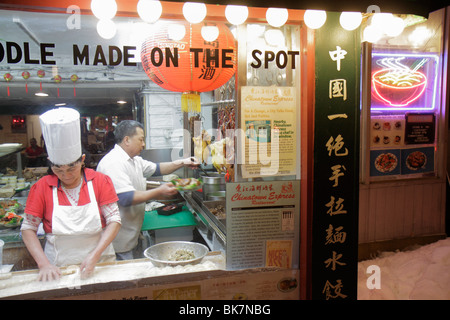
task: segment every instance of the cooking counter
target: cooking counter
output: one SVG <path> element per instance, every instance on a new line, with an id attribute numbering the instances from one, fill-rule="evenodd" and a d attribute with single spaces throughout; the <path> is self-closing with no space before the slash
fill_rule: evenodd
<path id="1" fill-rule="evenodd" d="M 13 272 L 6 274 L 0 274 L 0 299 L 19 299 L 48 298 L 64 296 L 70 296 L 103 291 L 98 288 L 104 288 L 105 291 L 112 287 L 116 288 L 135 287 L 140 280 L 144 282 L 151 282 L 151 278 L 164 276 L 198 272 L 202 271 L 225 270 L 225 258 L 221 253 L 215 252 L 211 252 L 197 265 L 156 267 L 147 259 L 138 259 L 134 260 L 118 261 L 111 263 L 98 264 L 95 268 L 93 275 L 86 279 L 81 279 L 78 266 L 69 266 L 65 268 L 61 268 L 62 272 L 61 278 L 57 281 L 45 282 L 41 282 L 37 280 L 38 274 L 38 270 L 33 270 Z"/>
<path id="2" fill-rule="evenodd" d="M 226 219 L 220 219 L 212 213 L 209 206 L 213 204 L 217 205 L 221 204 L 225 209 L 225 201 L 207 201 L 203 200 L 203 193 L 196 191 L 184 193 L 183 197 L 185 198 L 187 207 L 193 212 L 196 217 L 198 222 L 197 229 L 209 246 L 214 251 L 225 251 L 226 247 Z"/>

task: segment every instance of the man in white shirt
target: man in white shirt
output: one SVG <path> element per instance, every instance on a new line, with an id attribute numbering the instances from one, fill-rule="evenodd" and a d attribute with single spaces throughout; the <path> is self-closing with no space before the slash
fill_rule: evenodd
<path id="1" fill-rule="evenodd" d="M 141 257 L 141 252 L 138 257 L 134 252 L 138 245 L 138 241 L 144 217 L 146 200 L 154 199 L 160 199 L 174 195 L 178 192 L 171 183 L 163 184 L 158 188 L 147 190 L 146 185 L 147 178 L 153 175 L 159 176 L 169 174 L 183 167 L 197 168 L 199 164 L 191 160 L 191 158 L 177 160 L 170 162 L 165 162 L 157 164 L 146 160 L 139 156 L 145 145 L 145 138 L 144 129 L 141 123 L 133 120 L 126 120 L 121 122 L 116 126 L 115 131 L 116 144 L 112 150 L 102 158 L 97 167 L 97 171 L 101 172 L 109 176 L 113 182 L 119 201 L 118 201 L 122 223 L 122 227 L 113 242 L 116 255 L 119 260 L 126 260 Z"/>

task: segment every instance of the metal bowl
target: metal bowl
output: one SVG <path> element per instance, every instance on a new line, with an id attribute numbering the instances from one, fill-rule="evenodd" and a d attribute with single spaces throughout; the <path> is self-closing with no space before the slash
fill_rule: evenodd
<path id="1" fill-rule="evenodd" d="M 207 193 L 206 196 L 206 200 L 219 201 L 224 201 L 226 196 L 226 191 L 214 191 L 216 192 Z"/>
<path id="2" fill-rule="evenodd" d="M 209 252 L 209 248 L 202 244 L 194 242 L 180 241 L 169 241 L 154 245 L 148 248 L 144 251 L 144 255 L 157 267 L 172 266 L 192 264 L 197 264 L 201 262 L 205 255 Z M 176 261 L 171 258 L 178 250 L 187 250 L 192 252 L 195 258 L 187 260 L 182 260 Z"/>

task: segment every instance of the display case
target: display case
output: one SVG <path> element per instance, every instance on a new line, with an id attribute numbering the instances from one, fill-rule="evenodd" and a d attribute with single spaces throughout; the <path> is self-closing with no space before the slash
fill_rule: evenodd
<path id="1" fill-rule="evenodd" d="M 438 139 L 437 130 L 440 114 L 439 93 L 440 77 L 439 73 L 440 61 L 438 53 L 414 52 L 413 50 L 391 51 L 375 48 L 370 53 L 370 84 L 370 95 L 369 120 L 366 124 L 368 135 L 365 148 L 368 153 L 368 168 L 369 181 L 416 178 L 436 176 L 436 154 L 438 150 Z"/>

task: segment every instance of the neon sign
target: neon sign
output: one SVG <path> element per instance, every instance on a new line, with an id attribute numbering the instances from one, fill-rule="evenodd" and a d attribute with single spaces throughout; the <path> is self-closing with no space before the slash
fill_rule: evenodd
<path id="1" fill-rule="evenodd" d="M 438 55 L 414 54 L 388 54 L 374 53 L 372 60 L 372 75 L 371 79 L 372 89 L 372 110 L 433 110 L 435 107 L 437 84 Z"/>

